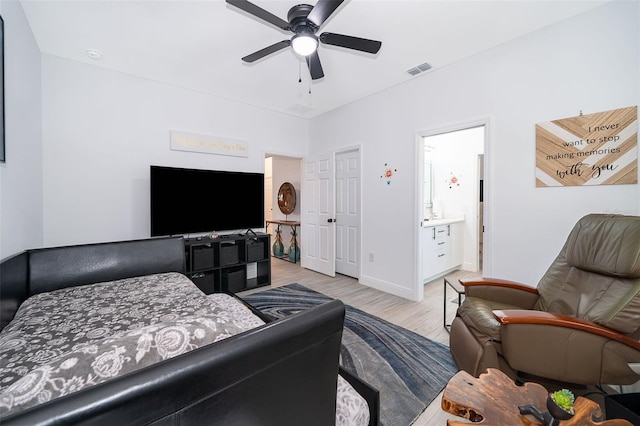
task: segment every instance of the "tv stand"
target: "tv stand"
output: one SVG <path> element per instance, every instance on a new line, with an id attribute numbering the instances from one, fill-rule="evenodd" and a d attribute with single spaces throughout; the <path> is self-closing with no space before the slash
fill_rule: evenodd
<path id="1" fill-rule="evenodd" d="M 247 236 L 251 233 L 253 236 L 257 236 L 256 232 L 254 231 L 250 228 L 245 232 L 245 234 L 243 235 Z"/>
<path id="2" fill-rule="evenodd" d="M 286 220 L 282 221 L 278 220 L 271 221 L 266 221 L 266 229 L 268 232 L 269 225 L 273 224 L 277 225 L 275 232 L 280 232 L 280 225 L 287 225 L 291 227 L 292 241 L 293 245 L 299 247 L 297 240 L 297 227 L 300 226 L 300 222 L 296 221 L 290 221 Z M 288 253 L 281 256 L 276 256 L 274 253 L 274 257 L 295 263 L 299 260 L 297 255 L 294 255 L 292 260 Z M 292 246 L 287 249 L 292 250 Z"/>
<path id="3" fill-rule="evenodd" d="M 246 234 L 231 234 L 214 238 L 208 237 L 185 239 L 186 263 L 187 276 L 206 294 L 221 292 L 234 293 L 258 287 L 270 285 L 271 266 L 270 249 L 270 234 L 256 233 L 250 229 Z M 248 235 L 251 230 L 252 235 Z"/>

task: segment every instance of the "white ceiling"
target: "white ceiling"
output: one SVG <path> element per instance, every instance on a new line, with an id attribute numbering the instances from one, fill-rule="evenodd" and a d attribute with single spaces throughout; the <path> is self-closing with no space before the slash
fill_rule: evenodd
<path id="1" fill-rule="evenodd" d="M 251 64 L 242 63 L 241 58 L 273 43 L 290 38 L 291 34 L 255 18 L 220 0 L 195 1 L 187 0 L 162 1 L 20 0 L 41 52 L 268 109 L 308 118 L 415 78 L 428 78 L 429 73 L 454 62 L 603 4 L 608 0 L 523 1 L 515 0 L 488 1 L 422 0 L 405 1 L 389 0 L 346 0 L 325 23 L 318 33 L 326 31 L 383 41 L 377 56 L 326 45 L 320 45 L 319 52 L 325 75 L 323 79 L 311 82 L 305 63 L 288 48 Z M 285 20 L 289 8 L 300 0 L 272 1 L 254 0 L 255 4 Z M 411 77 L 407 70 L 425 62 L 431 63 L 433 70 Z M 86 49 L 96 49 L 104 53 L 100 61 L 88 58 Z M 297 82 L 302 68 L 302 83 Z"/>

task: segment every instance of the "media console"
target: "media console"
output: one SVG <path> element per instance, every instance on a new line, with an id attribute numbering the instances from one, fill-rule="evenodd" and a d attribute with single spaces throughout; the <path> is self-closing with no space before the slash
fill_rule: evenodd
<path id="1" fill-rule="evenodd" d="M 270 261 L 270 234 L 256 233 L 251 235 L 233 234 L 212 238 L 206 237 L 185 239 L 186 261 L 187 274 L 191 279 L 204 293 L 227 292 L 234 293 L 262 286 L 270 285 L 271 266 Z"/>

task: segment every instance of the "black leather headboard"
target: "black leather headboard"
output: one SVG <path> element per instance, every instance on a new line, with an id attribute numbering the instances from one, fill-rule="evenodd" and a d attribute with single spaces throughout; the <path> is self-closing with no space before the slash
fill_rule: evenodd
<path id="1" fill-rule="evenodd" d="M 60 288 L 89 284 L 157 273 L 170 272 L 185 272 L 185 254 L 183 238 L 172 238 L 151 239 L 40 249 L 29 251 L 28 269 L 30 273 L 29 282 L 29 295 L 50 291 Z"/>
<path id="2" fill-rule="evenodd" d="M 23 252 L 3 260 L 0 264 L 0 330 L 4 328 L 13 317 L 18 307 L 28 296 L 28 270 L 27 266 L 28 256 L 28 252 Z"/>
<path id="3" fill-rule="evenodd" d="M 0 293 L 2 313 L 2 328 L 12 318 L 17 308 L 28 296 L 58 289 L 157 273 L 172 272 L 185 273 L 185 256 L 184 241 L 182 237 L 163 237 L 146 239 L 48 248 L 29 250 L 7 259 L 0 264 Z"/>

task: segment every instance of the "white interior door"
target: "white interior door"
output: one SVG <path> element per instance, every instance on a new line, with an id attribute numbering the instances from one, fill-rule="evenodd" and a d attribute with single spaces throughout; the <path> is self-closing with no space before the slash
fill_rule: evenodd
<path id="1" fill-rule="evenodd" d="M 302 197 L 301 203 L 302 211 L 302 226 L 305 242 L 301 257 L 301 266 L 331 276 L 335 276 L 335 226 L 334 217 L 335 211 L 334 188 L 335 183 L 334 172 L 334 161 L 333 152 L 319 156 L 306 158 L 303 162 Z"/>
<path id="2" fill-rule="evenodd" d="M 335 204 L 336 252 L 335 269 L 337 273 L 359 278 L 360 266 L 360 160 L 359 151 L 355 150 L 336 154 L 335 160 Z"/>

